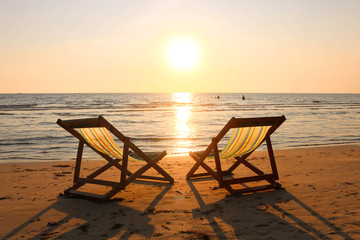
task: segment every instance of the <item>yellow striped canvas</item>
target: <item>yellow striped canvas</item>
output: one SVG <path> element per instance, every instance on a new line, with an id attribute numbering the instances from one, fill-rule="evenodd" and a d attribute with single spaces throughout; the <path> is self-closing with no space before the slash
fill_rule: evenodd
<path id="1" fill-rule="evenodd" d="M 123 157 L 123 151 L 116 143 L 107 129 L 103 127 L 98 127 L 100 128 L 79 128 L 78 131 L 81 135 L 92 147 L 101 152 L 113 158 L 122 159 Z M 128 156 L 128 159 L 132 161 L 139 161 L 138 159 Z"/>
<path id="2" fill-rule="evenodd" d="M 227 144 L 223 150 L 219 154 L 220 158 L 224 159 L 229 158 L 237 157 L 238 156 L 242 156 L 256 149 L 263 140 L 271 126 L 256 126 L 258 127 L 253 127 L 235 128 Z"/>

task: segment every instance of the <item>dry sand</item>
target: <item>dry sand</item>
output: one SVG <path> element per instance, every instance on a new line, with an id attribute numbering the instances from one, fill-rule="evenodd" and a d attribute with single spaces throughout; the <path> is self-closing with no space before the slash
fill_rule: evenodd
<path id="1" fill-rule="evenodd" d="M 58 194 L 71 185 L 74 162 L 52 162 L 1 164 L 0 177 L 1 186 L 0 199 L 0 238 L 5 239 L 360 239 L 360 145 L 321 147 L 282 150 L 276 150 L 275 154 L 281 182 L 284 189 L 251 194 L 243 196 L 228 196 L 227 191 L 216 187 L 216 182 L 212 180 L 200 181 L 188 181 L 184 178 L 194 162 L 189 156 L 174 156 L 164 158 L 159 164 L 176 179 L 174 185 L 137 182 L 129 185 L 126 190 L 116 195 L 113 201 L 98 203 L 84 199 L 62 197 Z M 257 152 L 250 159 L 254 165 L 268 167 L 266 152 Z M 85 161 L 86 169 L 91 171 L 103 161 Z M 114 170 L 108 172 L 104 178 L 118 179 L 118 172 Z M 99 191 L 105 189 L 93 189 Z"/>

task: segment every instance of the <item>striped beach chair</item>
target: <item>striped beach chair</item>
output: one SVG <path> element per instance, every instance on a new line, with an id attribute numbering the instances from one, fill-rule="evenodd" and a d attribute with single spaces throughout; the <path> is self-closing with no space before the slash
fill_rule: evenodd
<path id="1" fill-rule="evenodd" d="M 78 196 L 106 201 L 122 190 L 133 181 L 137 179 L 156 181 L 162 181 L 174 183 L 174 179 L 156 163 L 166 156 L 166 151 L 155 153 L 145 153 L 138 148 L 132 141 L 113 126 L 103 117 L 99 116 L 98 118 L 81 119 L 71 120 L 64 120 L 58 119 L 57 124 L 59 125 L 79 140 L 75 169 L 74 173 L 73 186 L 63 192 L 71 196 Z M 84 178 L 80 176 L 82 157 L 84 145 L 86 145 L 97 153 L 108 162 L 104 165 Z M 80 191 L 78 189 L 88 183 L 112 187 L 107 193 L 101 195 L 88 192 Z M 120 172 L 120 180 L 115 182 L 96 178 L 101 174 L 113 167 L 117 168 Z M 134 172 L 130 172 L 128 168 L 129 162 L 143 162 L 142 166 Z M 144 175 L 145 172 L 151 168 L 155 169 L 161 176 L 152 176 Z M 112 136 L 114 136 L 122 142 L 123 149 L 117 144 Z"/>
<path id="2" fill-rule="evenodd" d="M 279 178 L 272 146 L 270 136 L 285 120 L 285 116 L 277 117 L 249 118 L 232 118 L 212 141 L 205 151 L 201 152 L 190 152 L 189 154 L 196 162 L 187 175 L 187 179 L 201 178 L 206 177 L 212 177 L 219 182 L 219 188 L 225 188 L 231 195 L 236 194 L 240 194 L 263 190 L 281 188 L 280 184 L 276 182 Z M 271 173 L 266 174 L 257 167 L 250 163 L 247 159 L 263 142 L 266 142 L 271 168 Z M 252 171 L 256 175 L 236 178 L 232 177 L 224 179 L 224 176 L 231 175 L 240 163 Z M 233 130 L 228 142 L 220 152 L 218 149 L 218 144 L 231 129 Z M 222 160 L 234 158 L 235 162 L 230 166 L 228 170 L 222 171 Z M 254 182 L 265 181 L 266 185 L 256 186 L 247 186 L 246 183 Z M 204 160 L 210 161 L 211 160 L 215 161 L 215 165 L 212 169 Z M 195 173 L 201 166 L 206 171 L 203 173 Z M 237 189 L 233 189 L 231 185 L 236 184 L 242 185 Z"/>

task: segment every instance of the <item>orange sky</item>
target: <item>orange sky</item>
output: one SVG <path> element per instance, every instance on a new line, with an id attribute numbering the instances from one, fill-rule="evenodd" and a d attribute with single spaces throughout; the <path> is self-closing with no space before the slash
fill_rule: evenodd
<path id="1" fill-rule="evenodd" d="M 166 0 L 144 1 L 88 1 L 84 0 L 72 1 L 39 1 L 1 0 L 0 5 L 0 93 L 113 92 L 241 92 L 360 93 L 360 1 L 331 1 L 323 0 L 285 1 L 200 1 L 172 1 Z M 199 57 L 198 64 L 189 70 L 179 71 L 171 66 L 166 57 L 166 47 L 175 37 L 185 37 L 193 40 L 198 45 Z"/>

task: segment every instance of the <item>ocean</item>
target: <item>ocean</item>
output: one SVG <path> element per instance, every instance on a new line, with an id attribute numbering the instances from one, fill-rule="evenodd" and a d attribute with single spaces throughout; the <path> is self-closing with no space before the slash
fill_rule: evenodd
<path id="1" fill-rule="evenodd" d="M 360 94 L 297 94 L 233 93 L 137 93 L 73 94 L 0 94 L 0 162 L 75 160 L 78 141 L 63 129 L 56 124 L 57 119 L 67 120 L 94 117 L 102 115 L 108 120 L 120 131 L 127 136 L 144 151 L 154 152 L 166 150 L 169 155 L 186 154 L 190 151 L 203 150 L 229 120 L 232 117 L 261 117 L 286 115 L 287 120 L 272 136 L 273 149 L 283 149 L 309 146 L 343 144 L 360 143 Z M 84 152 L 84 158 L 89 159 L 101 158 L 88 149 Z"/>

